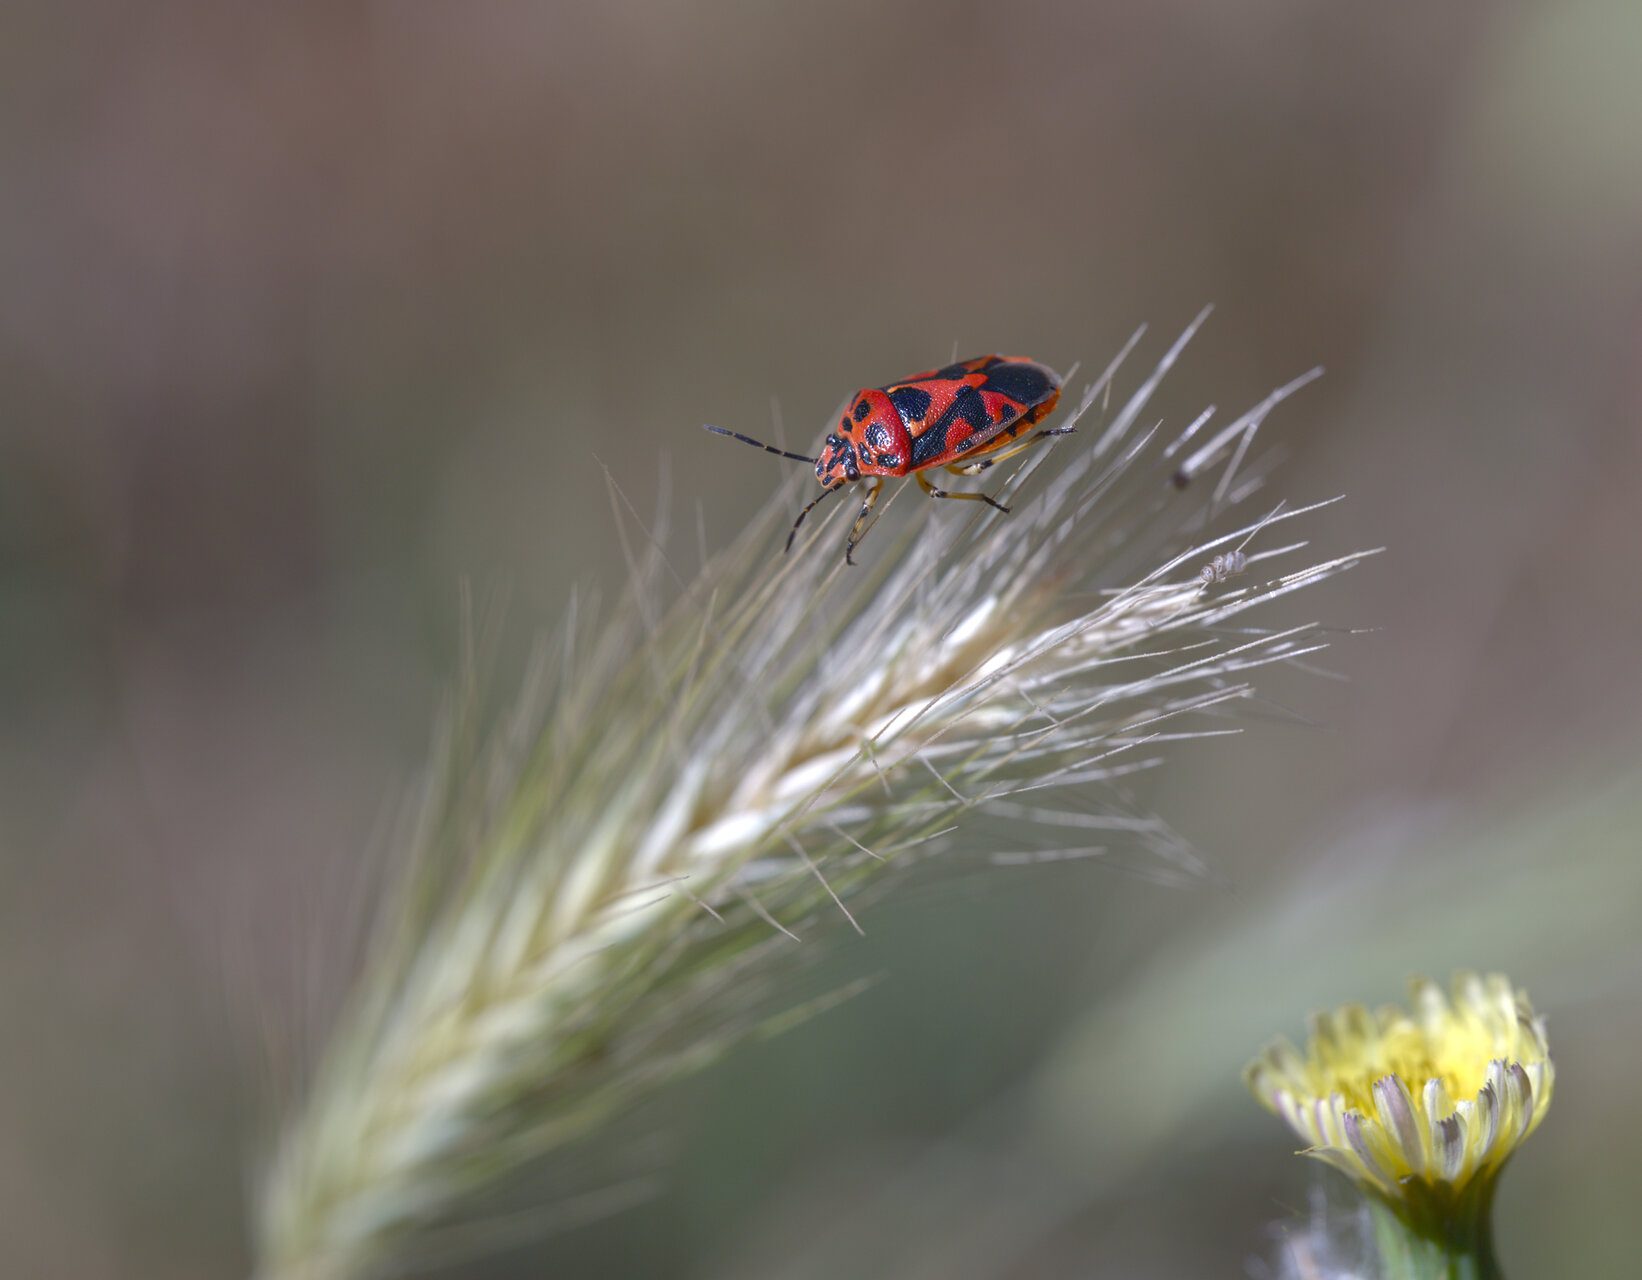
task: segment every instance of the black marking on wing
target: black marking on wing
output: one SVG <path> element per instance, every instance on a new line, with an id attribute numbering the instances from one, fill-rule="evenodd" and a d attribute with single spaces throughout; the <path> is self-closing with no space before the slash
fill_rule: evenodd
<path id="1" fill-rule="evenodd" d="M 868 400 L 863 396 L 855 405 L 853 411 L 853 418 L 856 423 L 862 422 L 871 413 L 871 406 Z"/>
<path id="2" fill-rule="evenodd" d="M 942 416 L 943 423 L 962 420 L 968 423 L 974 431 L 984 431 L 992 424 L 980 393 L 974 388 L 966 385 L 960 389 L 953 402 Z"/>
<path id="3" fill-rule="evenodd" d="M 987 389 L 1004 395 L 1029 408 L 1044 400 L 1055 389 L 1046 371 L 1039 366 L 1023 362 L 1000 362 L 987 370 Z"/>
<path id="4" fill-rule="evenodd" d="M 945 412 L 913 441 L 912 462 L 915 470 L 945 453 L 948 431 L 954 422 L 965 421 L 975 433 L 987 431 L 992 425 L 981 396 L 974 388 L 965 385 Z M 976 447 L 965 440 L 964 448 Z"/>
<path id="5" fill-rule="evenodd" d="M 926 465 L 945 452 L 947 431 L 950 424 L 949 415 L 944 415 L 912 441 L 911 462 L 911 469 L 916 470 Z"/>
<path id="6" fill-rule="evenodd" d="M 910 424 L 922 421 L 929 410 L 932 398 L 929 393 L 915 386 L 899 386 L 889 391 L 890 400 L 903 421 Z"/>

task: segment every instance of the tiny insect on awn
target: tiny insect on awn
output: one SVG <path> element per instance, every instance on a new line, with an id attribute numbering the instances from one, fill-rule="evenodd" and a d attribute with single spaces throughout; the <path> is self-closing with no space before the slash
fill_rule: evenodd
<path id="1" fill-rule="evenodd" d="M 983 493 L 951 493 L 932 485 L 925 473 L 939 467 L 957 475 L 975 475 L 1046 438 L 1071 433 L 1074 427 L 1043 429 L 1022 440 L 1022 434 L 1053 412 L 1061 392 L 1061 378 L 1045 365 L 1025 359 L 988 354 L 881 386 L 857 391 L 836 429 L 827 436 L 818 458 L 779 449 L 739 433 L 710 425 L 705 429 L 813 466 L 823 490 L 796 518 L 786 544 L 788 551 L 805 516 L 825 497 L 851 483 L 866 480 L 866 494 L 846 545 L 846 562 L 851 562 L 885 478 L 912 475 L 930 497 L 980 501 L 1006 513 L 1010 509 Z"/>
<path id="2" fill-rule="evenodd" d="M 1248 563 L 1248 556 L 1240 550 L 1233 550 L 1213 557 L 1200 571 L 1199 578 L 1204 586 L 1220 583 L 1245 570 Z"/>

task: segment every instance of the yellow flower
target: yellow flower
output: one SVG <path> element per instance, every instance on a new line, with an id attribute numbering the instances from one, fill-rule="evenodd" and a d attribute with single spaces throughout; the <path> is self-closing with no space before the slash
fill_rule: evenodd
<path id="1" fill-rule="evenodd" d="M 1280 1039 L 1245 1068 L 1244 1081 L 1255 1096 L 1311 1144 L 1305 1152 L 1325 1160 L 1365 1186 L 1395 1200 L 1410 1193 L 1413 1184 L 1457 1194 L 1479 1175 L 1488 1182 L 1545 1115 L 1553 1094 L 1554 1072 L 1541 1019 L 1504 976 L 1461 973 L 1454 977 L 1452 1004 L 1434 983 L 1420 978 L 1410 983 L 1412 1015 L 1390 1005 L 1372 1014 L 1360 1004 L 1313 1016 L 1306 1053 Z"/>

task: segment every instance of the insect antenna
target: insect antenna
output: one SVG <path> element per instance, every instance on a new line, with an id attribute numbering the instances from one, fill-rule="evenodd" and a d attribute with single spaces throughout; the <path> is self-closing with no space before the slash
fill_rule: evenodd
<path id="1" fill-rule="evenodd" d="M 798 516 L 793 525 L 786 543 L 785 552 L 790 552 L 796 534 L 808 513 L 826 497 L 844 487 L 844 484 L 837 484 L 823 490 L 822 494 L 805 506 Z"/>
<path id="2" fill-rule="evenodd" d="M 804 462 L 814 465 L 817 459 L 779 449 L 737 432 L 703 423 L 705 430 L 741 441 L 782 457 Z"/>

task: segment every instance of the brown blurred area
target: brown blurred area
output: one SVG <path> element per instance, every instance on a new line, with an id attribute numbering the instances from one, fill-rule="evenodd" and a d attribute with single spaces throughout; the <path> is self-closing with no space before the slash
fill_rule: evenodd
<path id="1" fill-rule="evenodd" d="M 1626 4 L 950 3 L 783 5 L 615 0 L 600 4 L 13 5 L 0 12 L 0 1098 L 0 1267 L 7 1275 L 206 1277 L 248 1268 L 244 1185 L 267 1099 L 262 1052 L 328 972 L 327 905 L 417 762 L 456 655 L 460 581 L 506 585 L 513 644 L 554 621 L 574 583 L 616 591 L 625 573 L 605 473 L 643 513 L 670 487 L 682 568 L 727 540 L 786 473 L 777 462 L 699 431 L 709 421 L 804 449 L 844 394 L 959 354 L 999 351 L 1098 370 L 1140 321 L 1153 325 L 1127 385 L 1206 301 L 1218 307 L 1161 402 L 1177 426 L 1211 400 L 1233 413 L 1315 363 L 1329 376 L 1275 416 L 1261 438 L 1287 455 L 1272 491 L 1295 501 L 1349 495 L 1309 528 L 1320 555 L 1386 543 L 1388 555 L 1309 598 L 1307 612 L 1357 635 L 1328 655 L 1349 685 L 1282 675 L 1274 695 L 1324 728 L 1255 726 L 1236 747 L 1192 746 L 1152 802 L 1249 895 L 1306 867 L 1317 846 L 1399 806 L 1479 812 L 1597 770 L 1635 768 L 1641 722 L 1642 526 L 1642 19 Z M 754 1259 L 804 1253 L 810 1193 L 835 1234 L 861 1209 L 836 1184 L 873 1184 L 1026 1074 L 1073 1012 L 1228 904 L 1090 868 L 998 872 L 889 900 L 848 968 L 886 967 L 893 980 L 853 1007 L 687 1086 L 679 1180 L 655 1203 L 547 1246 L 584 1275 L 758 1274 Z M 1234 1274 L 1279 1209 L 1225 1153 L 1191 1151 L 1135 1191 L 1164 1225 L 1176 1209 L 1198 1225 L 1160 1244 L 1104 1206 L 999 1248 L 996 1276 Z M 1642 1048 L 1633 1000 L 1608 1058 Z"/>

